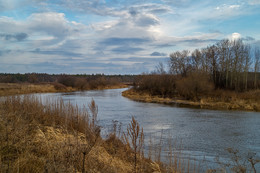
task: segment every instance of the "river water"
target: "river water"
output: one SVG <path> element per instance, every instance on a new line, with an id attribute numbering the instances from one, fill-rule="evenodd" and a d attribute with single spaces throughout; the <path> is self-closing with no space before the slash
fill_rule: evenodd
<path id="1" fill-rule="evenodd" d="M 136 102 L 121 96 L 122 91 L 127 89 L 113 89 L 109 90 L 99 90 L 79 92 L 65 93 L 37 94 L 44 97 L 61 98 L 66 102 L 76 104 L 80 107 L 88 105 L 93 98 L 98 106 L 98 114 L 99 124 L 102 128 L 102 134 L 105 135 L 112 126 L 112 121 L 117 121 L 121 123 L 124 131 L 130 122 L 133 115 L 144 129 L 146 145 L 148 144 L 152 135 L 154 145 L 161 140 L 165 147 L 168 139 L 173 139 L 177 144 L 178 151 L 181 145 L 181 157 L 197 160 L 209 168 L 214 168 L 218 166 L 216 163 L 216 157 L 219 157 L 221 161 L 226 161 L 231 159 L 226 149 L 229 148 L 237 149 L 243 156 L 249 153 L 255 153 L 257 158 L 260 158 L 260 113 L 253 112 L 233 111 L 225 111 L 189 108 L 178 107 L 160 104 Z M 168 153 L 163 151 L 162 156 Z M 260 169 L 260 164 L 258 164 L 257 169 Z M 167 161 L 164 156 L 162 160 Z"/>

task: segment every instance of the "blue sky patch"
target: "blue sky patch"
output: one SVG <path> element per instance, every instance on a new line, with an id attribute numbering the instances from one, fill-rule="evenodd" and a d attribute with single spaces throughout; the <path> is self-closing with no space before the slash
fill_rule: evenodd
<path id="1" fill-rule="evenodd" d="M 168 57 L 173 51 L 187 49 L 191 51 L 195 49 L 211 45 L 222 39 L 231 38 L 234 33 L 246 42 L 255 45 L 260 45 L 260 0 L 221 0 L 217 1 L 209 0 L 136 0 L 57 0 L 0 0 L 0 72 L 24 73 L 33 72 L 56 73 L 79 73 L 134 74 L 152 71 L 159 62 L 167 62 Z"/>

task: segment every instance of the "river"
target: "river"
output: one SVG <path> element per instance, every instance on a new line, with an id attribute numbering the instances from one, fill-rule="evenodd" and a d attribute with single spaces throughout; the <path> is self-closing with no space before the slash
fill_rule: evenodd
<path id="1" fill-rule="evenodd" d="M 245 155 L 248 153 L 256 153 L 256 157 L 260 159 L 260 113 L 254 112 L 232 111 L 227 111 L 200 109 L 178 107 L 160 104 L 136 102 L 121 96 L 121 92 L 127 89 L 112 89 L 108 90 L 100 90 L 66 93 L 59 93 L 37 94 L 44 97 L 61 98 L 66 102 L 76 104 L 81 107 L 90 103 L 93 98 L 98 106 L 98 114 L 99 124 L 102 128 L 102 133 L 104 137 L 112 126 L 112 121 L 117 121 L 121 123 L 124 131 L 130 122 L 133 115 L 144 129 L 146 144 L 149 144 L 150 135 L 154 139 L 154 143 L 159 143 L 161 136 L 164 147 L 168 145 L 166 143 L 169 138 L 177 141 L 177 145 L 181 146 L 182 157 L 186 158 L 195 159 L 208 167 L 206 168 L 213 168 L 217 166 L 215 157 L 219 157 L 221 161 L 226 161 L 231 159 L 226 149 L 231 148 L 239 150 L 241 154 Z M 260 164 L 258 164 L 257 169 L 260 169 Z M 163 152 L 164 156 L 168 153 Z M 163 161 L 166 161 L 165 156 Z"/>

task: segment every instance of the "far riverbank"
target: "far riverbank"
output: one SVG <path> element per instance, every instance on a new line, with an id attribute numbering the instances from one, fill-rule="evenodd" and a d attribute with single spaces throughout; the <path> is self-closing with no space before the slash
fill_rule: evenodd
<path id="1" fill-rule="evenodd" d="M 171 104 L 183 107 L 189 107 L 206 109 L 223 110 L 232 110 L 251 111 L 260 112 L 260 103 L 250 100 L 240 99 L 236 98 L 232 98 L 228 101 L 223 101 L 218 98 L 208 98 L 206 97 L 202 98 L 198 101 L 187 100 L 180 98 L 166 98 L 158 96 L 153 96 L 146 93 L 141 93 L 136 91 L 132 89 L 130 89 L 123 92 L 122 91 L 122 96 L 126 97 L 132 100 L 137 101 L 151 103 Z"/>
<path id="2" fill-rule="evenodd" d="M 82 90 L 74 87 L 65 86 L 59 83 L 57 83 L 53 82 L 55 83 L 41 83 L 37 84 L 25 83 L 0 83 L 0 96 L 17 95 L 22 94 L 41 93 L 51 93 L 66 92 L 71 92 L 78 91 Z M 98 86 L 94 89 L 96 90 L 109 89 L 114 89 L 125 88 L 128 86 L 122 83 L 120 83 L 118 84 L 112 85 Z M 94 90 L 92 89 L 84 89 L 84 91 L 89 90 Z"/>

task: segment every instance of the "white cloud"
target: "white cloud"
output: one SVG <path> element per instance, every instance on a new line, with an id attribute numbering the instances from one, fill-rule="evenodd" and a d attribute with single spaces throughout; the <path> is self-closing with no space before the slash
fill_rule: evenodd
<path id="1" fill-rule="evenodd" d="M 51 46 L 52 44 L 56 44 L 65 40 L 71 38 L 79 36 L 79 34 L 84 34 L 88 28 L 82 24 L 68 21 L 65 17 L 64 13 L 47 12 L 45 13 L 35 13 L 31 14 L 28 18 L 22 21 L 18 21 L 8 17 L 0 17 L 0 34 L 11 35 L 17 35 L 17 33 L 24 33 L 29 36 L 28 41 L 36 41 L 33 43 L 46 43 Z M 37 45 L 40 46 L 42 45 Z"/>
<path id="2" fill-rule="evenodd" d="M 142 27 L 148 27 L 152 26 L 157 25 L 159 24 L 159 20 L 155 15 L 151 14 L 140 14 L 136 17 L 135 17 L 132 19 L 134 24 L 135 24 Z"/>
<path id="3" fill-rule="evenodd" d="M 106 16 L 108 15 L 115 16 L 119 16 L 124 15 L 124 11 L 117 11 L 113 9 L 115 8 L 108 7 L 105 2 L 106 1 L 94 0 L 65 0 L 63 1 L 59 1 L 57 4 L 62 6 L 72 11 L 77 11 L 83 13 L 90 14 L 94 14 L 102 16 Z"/>
<path id="4" fill-rule="evenodd" d="M 18 6 L 18 2 L 20 1 L 14 0 L 7 0 L 9 1 L 5 0 L 0 0 L 0 13 L 2 11 L 11 10 L 17 7 Z"/>
<path id="5" fill-rule="evenodd" d="M 92 28 L 97 31 L 101 31 L 112 28 L 112 27 L 116 26 L 119 22 L 115 20 L 116 21 L 111 21 L 99 22 L 91 25 Z"/>
<path id="6" fill-rule="evenodd" d="M 215 10 L 206 12 L 209 14 L 206 16 L 213 18 L 222 18 L 222 19 L 231 17 L 239 15 L 243 13 L 243 10 L 241 10 L 241 5 L 237 4 L 227 5 L 229 4 L 223 4 L 223 5 L 215 7 Z"/>
<path id="7" fill-rule="evenodd" d="M 174 36 L 170 37 L 165 36 L 158 40 L 157 39 L 157 44 L 160 45 L 173 45 L 177 44 L 181 45 L 185 44 L 191 46 L 191 45 L 197 47 L 200 45 L 198 44 L 203 44 L 203 46 L 205 46 L 211 42 L 216 42 L 219 38 L 222 35 L 219 33 L 195 33 L 194 35 L 190 35 L 179 37 Z"/>
<path id="8" fill-rule="evenodd" d="M 133 5 L 127 9 L 131 12 L 142 12 L 154 14 L 172 13 L 173 13 L 173 11 L 171 7 L 166 5 L 153 3 L 147 3 L 149 4 L 145 4 Z"/>
<path id="9" fill-rule="evenodd" d="M 85 54 L 88 49 L 89 42 L 85 41 L 83 42 L 79 41 L 85 38 L 88 34 L 89 28 L 82 24 L 77 22 L 71 22 L 65 18 L 65 14 L 61 13 L 49 12 L 44 13 L 34 13 L 24 20 L 20 21 L 15 20 L 12 18 L 4 17 L 0 17 L 0 50 L 4 52 L 4 54 L 0 60 L 1 63 L 10 64 L 14 63 L 23 65 L 48 62 L 49 61 L 55 64 L 63 62 L 60 58 L 69 57 L 75 58 L 80 56 L 83 51 Z M 76 41 L 72 41 L 76 39 Z"/>
<path id="10" fill-rule="evenodd" d="M 77 11 L 83 13 L 90 14 L 94 14 L 102 16 L 124 17 L 128 16 L 130 11 L 134 12 L 134 11 L 154 14 L 160 14 L 165 13 L 172 12 L 172 9 L 167 5 L 155 3 L 144 3 L 140 4 L 140 0 L 139 2 L 131 1 L 124 1 L 123 3 L 119 2 L 113 2 L 115 3 L 97 0 L 64 0 L 66 1 L 62 1 L 57 5 L 62 5 L 63 7 L 68 9 L 72 11 Z M 112 6 L 108 4 L 112 3 L 112 5 Z M 134 5 L 137 4 L 139 5 Z"/>
<path id="11" fill-rule="evenodd" d="M 251 5 L 259 5 L 260 4 L 260 0 L 248 0 L 248 3 Z"/>
<path id="12" fill-rule="evenodd" d="M 57 38 L 65 37 L 67 35 L 72 32 L 72 29 L 69 23 L 65 18 L 65 17 L 64 13 L 59 13 L 49 12 L 47 13 L 35 13 L 31 15 L 28 19 L 28 29 L 29 29 L 34 32 L 43 32 L 48 34 Z"/>
<path id="13" fill-rule="evenodd" d="M 155 26 L 159 26 L 160 20 L 159 18 L 152 14 L 147 14 L 143 13 L 141 14 L 137 14 L 133 16 L 133 15 L 121 18 L 117 20 L 106 22 L 94 24 L 92 26 L 98 33 L 98 38 L 117 37 L 135 37 L 133 38 L 139 37 L 143 38 L 144 37 L 154 37 L 154 35 L 157 35 L 159 31 L 158 27 L 157 28 L 156 32 L 154 32 L 155 30 Z"/>
<path id="14" fill-rule="evenodd" d="M 171 4 L 177 6 L 186 6 L 190 4 L 191 4 L 191 0 L 162 0 L 160 1 L 164 2 L 168 4 Z"/>
<path id="15" fill-rule="evenodd" d="M 231 9 L 236 9 L 240 8 L 240 5 L 231 5 L 227 7 Z"/>
<path id="16" fill-rule="evenodd" d="M 4 16 L 0 17 L 0 32 L 3 33 L 7 33 L 11 34 L 12 33 L 23 32 L 25 30 L 24 26 L 22 22 L 16 21 L 12 18 L 10 17 L 9 17 Z"/>
<path id="17" fill-rule="evenodd" d="M 1 11 L 5 11 L 12 10 L 21 9 L 28 6 L 33 6 L 35 8 L 45 8 L 49 5 L 48 4 L 47 2 L 50 0 L 0 0 L 0 13 Z"/>
<path id="18" fill-rule="evenodd" d="M 240 33 L 234 32 L 236 33 L 232 33 L 231 36 L 228 37 L 232 40 L 234 40 L 241 39 L 242 37 Z"/>

